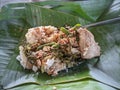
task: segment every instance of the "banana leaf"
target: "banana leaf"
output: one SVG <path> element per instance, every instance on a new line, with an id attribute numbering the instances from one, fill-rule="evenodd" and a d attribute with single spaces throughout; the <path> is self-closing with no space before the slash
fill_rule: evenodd
<path id="1" fill-rule="evenodd" d="M 85 25 L 89 23 L 93 23 L 94 21 L 82 17 L 77 17 L 77 15 L 74 16 L 70 14 L 65 14 L 70 12 L 66 12 L 66 13 L 55 11 L 48 9 L 43 8 L 38 4 L 34 3 L 30 3 L 28 4 L 16 4 L 6 5 L 6 6 L 2 8 L 0 16 L 0 73 L 0 80 L 1 88 L 5 89 L 16 90 L 26 90 L 30 89 L 31 90 L 35 89 L 36 90 L 51 90 L 55 88 L 60 89 L 66 90 L 67 89 L 76 89 L 87 90 L 85 89 L 94 90 L 104 90 L 108 89 L 111 90 L 115 90 L 120 89 L 120 56 L 120 30 L 119 32 L 120 26 L 119 27 L 120 21 L 116 23 L 88 28 L 95 36 L 96 41 L 98 42 L 101 47 L 101 52 L 100 61 L 96 64 L 95 65 L 97 59 L 93 59 L 79 66 L 79 70 L 77 72 L 73 72 L 63 75 L 63 74 L 56 77 L 52 77 L 47 75 L 48 74 L 36 73 L 28 70 L 24 70 L 16 59 L 16 57 L 19 53 L 18 49 L 19 41 L 20 43 L 23 37 L 24 39 L 24 35 L 28 28 L 37 26 L 42 25 L 53 25 L 59 27 L 66 25 L 74 26 L 76 23 L 80 23 L 83 25 Z M 88 11 L 92 11 L 93 7 L 95 6 L 88 7 L 91 5 L 91 1 L 87 1 L 87 7 L 85 1 L 80 1 L 80 7 L 85 7 L 80 9 L 85 12 L 84 13 L 88 14 L 89 17 L 95 17 L 95 21 L 103 20 L 118 17 L 120 14 L 120 5 L 118 0 L 112 1 L 114 0 L 110 0 L 108 6 L 105 6 L 105 5 L 105 1 L 104 4 L 100 3 L 100 5 L 104 5 L 104 9 L 98 9 L 101 7 L 96 7 L 96 10 L 100 10 L 99 12 L 95 11 L 96 14 L 93 15 L 93 14 Z M 92 4 L 96 4 L 97 0 L 92 0 Z M 113 8 L 117 7 L 117 9 Z"/>
<path id="2" fill-rule="evenodd" d="M 40 2 L 34 3 L 32 4 L 39 5 L 45 7 L 50 8 L 54 10 L 60 11 L 71 14 L 76 16 L 81 17 L 85 19 L 93 22 L 100 18 L 102 14 L 103 15 L 106 11 L 107 13 L 107 11 L 110 7 L 114 0 L 108 0 L 110 1 L 106 0 L 96 0 L 98 1 L 93 0 L 89 1 L 88 0 L 78 1 L 80 0 L 73 2 L 69 2 L 59 1 L 59 2 L 55 0 L 51 0 L 44 2 Z M 98 8 L 95 8 L 96 7 Z"/>

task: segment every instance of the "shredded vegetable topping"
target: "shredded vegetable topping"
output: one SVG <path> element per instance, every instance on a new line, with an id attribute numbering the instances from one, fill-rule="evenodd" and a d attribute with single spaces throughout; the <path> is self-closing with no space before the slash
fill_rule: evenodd
<path id="1" fill-rule="evenodd" d="M 73 27 L 65 27 L 57 28 L 53 26 L 42 26 L 28 29 L 28 31 L 25 36 L 25 40 L 23 44 L 19 46 L 20 54 L 19 56 L 21 65 L 26 69 L 31 69 L 36 72 L 40 70 L 42 71 L 40 72 L 45 72 L 49 74 L 50 75 L 54 76 L 58 75 L 58 72 L 67 68 L 74 66 L 74 64 L 77 64 L 77 62 L 83 59 L 90 59 L 95 57 L 100 56 L 100 48 L 96 42 L 95 42 L 93 34 L 89 31 L 87 29 L 79 27 L 82 25 L 78 24 L 77 24 Z"/>

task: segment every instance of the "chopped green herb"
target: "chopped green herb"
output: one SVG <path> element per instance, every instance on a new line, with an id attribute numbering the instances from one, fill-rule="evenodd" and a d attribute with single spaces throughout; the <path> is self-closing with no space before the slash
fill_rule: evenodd
<path id="1" fill-rule="evenodd" d="M 59 48 L 59 44 L 57 43 L 51 46 L 54 48 Z"/>
<path id="2" fill-rule="evenodd" d="M 82 25 L 80 24 L 75 24 L 77 25 L 73 26 L 77 28 L 78 26 L 78 28 Z"/>
<path id="3" fill-rule="evenodd" d="M 69 31 L 63 27 L 61 27 L 60 30 L 67 35 L 69 35 Z"/>
<path id="4" fill-rule="evenodd" d="M 81 24 L 76 24 L 73 28 L 73 30 L 78 30 L 76 29 L 80 28 Z"/>
<path id="5" fill-rule="evenodd" d="M 45 46 L 50 46 L 56 44 L 55 42 L 52 42 L 48 43 L 38 46 L 37 49 L 38 50 L 44 47 Z"/>

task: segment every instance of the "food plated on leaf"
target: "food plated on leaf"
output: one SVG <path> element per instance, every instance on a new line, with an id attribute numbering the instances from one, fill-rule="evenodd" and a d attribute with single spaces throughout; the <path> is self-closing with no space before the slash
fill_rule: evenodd
<path id="1" fill-rule="evenodd" d="M 80 61 L 82 60 L 89 59 L 100 56 L 100 47 L 96 41 L 95 43 L 94 35 L 89 31 L 85 28 L 80 27 L 80 26 L 81 25 L 77 24 L 73 27 L 68 26 L 59 28 L 52 26 L 41 26 L 28 29 L 28 31 L 25 35 L 25 39 L 21 45 L 19 47 L 19 54 L 17 57 L 17 58 L 20 62 L 21 65 L 26 69 L 30 69 L 34 71 L 35 72 L 45 72 L 49 75 L 55 76 L 58 75 L 58 72 L 67 68 L 72 67 Z"/>

